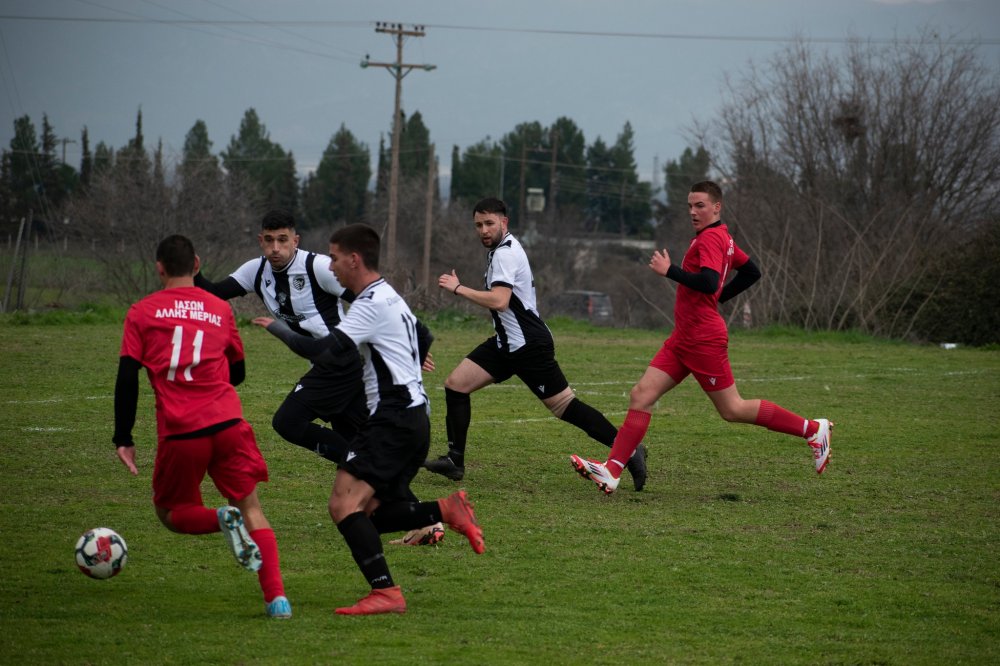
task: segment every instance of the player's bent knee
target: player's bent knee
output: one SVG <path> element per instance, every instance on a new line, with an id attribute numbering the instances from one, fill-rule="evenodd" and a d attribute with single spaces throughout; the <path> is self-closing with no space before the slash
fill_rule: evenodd
<path id="1" fill-rule="evenodd" d="M 560 419 L 569 405 L 576 397 L 574 392 L 568 388 L 564 392 L 543 401 L 552 414 Z"/>

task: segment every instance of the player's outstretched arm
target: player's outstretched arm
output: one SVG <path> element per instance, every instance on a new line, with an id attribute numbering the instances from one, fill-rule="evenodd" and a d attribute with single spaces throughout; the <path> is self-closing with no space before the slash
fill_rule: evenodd
<path id="1" fill-rule="evenodd" d="M 296 333 L 285 322 L 267 317 L 258 317 L 253 319 L 253 323 L 263 327 L 270 333 L 284 342 L 295 353 L 316 363 L 338 363 L 338 357 L 348 354 L 358 354 L 357 345 L 346 335 L 335 327 L 328 336 L 318 339 Z"/>
<path id="2" fill-rule="evenodd" d="M 219 282 L 213 282 L 204 277 L 202 273 L 198 272 L 194 277 L 195 286 L 200 288 L 208 292 L 221 299 L 226 300 L 246 295 L 246 292 L 236 279 L 230 276 Z"/>

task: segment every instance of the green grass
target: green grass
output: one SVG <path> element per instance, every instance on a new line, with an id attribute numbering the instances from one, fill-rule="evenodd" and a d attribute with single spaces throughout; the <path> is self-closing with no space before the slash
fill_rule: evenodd
<path id="1" fill-rule="evenodd" d="M 236 567 L 218 535 L 172 535 L 155 520 L 150 500 L 154 421 L 151 397 L 145 385 L 136 432 L 141 476 L 131 478 L 117 460 L 110 441 L 120 322 L 99 315 L 58 327 L 0 317 L 0 554 L 5 565 L 0 597 L 0 663 L 53 664 L 601 663 L 980 664 L 1000 662 L 1000 564 L 998 560 L 997 408 L 1000 403 L 1000 352 L 913 346 L 852 336 L 810 335 L 784 330 L 734 336 L 730 354 L 743 396 L 764 397 L 807 416 L 828 416 L 837 422 L 829 470 L 818 478 L 804 443 L 763 429 L 723 423 L 694 382 L 686 382 L 659 403 L 648 437 L 651 476 L 646 491 L 634 493 L 628 480 L 609 498 L 578 478 L 567 463 L 570 452 L 602 457 L 605 450 L 548 413 L 517 380 L 475 394 L 465 482 L 485 530 L 488 551 L 478 557 L 452 532 L 438 548 L 386 548 L 390 566 L 410 605 L 406 616 L 341 618 L 331 611 L 362 596 L 367 588 L 325 509 L 334 467 L 278 438 L 269 426 L 272 413 L 305 364 L 260 329 L 244 326 L 249 378 L 239 390 L 271 470 L 271 481 L 261 487 L 261 499 L 278 535 L 286 586 L 296 616 L 289 622 L 266 621 L 255 578 Z M 557 355 L 580 396 L 620 423 L 631 387 L 662 340 L 659 332 L 602 329 L 556 321 Z M 433 455 L 444 451 L 443 379 L 465 353 L 490 333 L 486 321 L 444 316 L 430 321 L 438 370 L 426 379 L 433 406 Z M 74 569 L 72 549 L 78 534 L 99 524 L 116 528 L 128 542 L 131 557 L 122 575 L 109 581 L 89 580 Z M 459 485 L 422 472 L 413 487 L 423 499 L 444 496 Z M 203 488 L 208 505 L 222 501 L 209 483 Z"/>

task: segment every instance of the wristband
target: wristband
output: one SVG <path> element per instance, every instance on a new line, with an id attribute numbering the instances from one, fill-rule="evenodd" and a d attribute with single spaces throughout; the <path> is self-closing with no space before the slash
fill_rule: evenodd
<path id="1" fill-rule="evenodd" d="M 457 289 L 463 285 L 459 284 L 461 283 L 457 284 L 453 291 L 453 295 L 457 295 Z"/>

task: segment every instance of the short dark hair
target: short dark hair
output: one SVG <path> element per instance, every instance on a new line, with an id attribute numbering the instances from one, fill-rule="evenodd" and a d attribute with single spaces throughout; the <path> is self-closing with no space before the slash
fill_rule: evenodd
<path id="1" fill-rule="evenodd" d="M 497 198 L 489 197 L 491 198 L 485 198 L 476 203 L 473 211 L 474 215 L 478 213 L 492 214 L 494 213 L 499 214 L 504 217 L 507 217 L 507 208 L 504 202 Z"/>
<path id="2" fill-rule="evenodd" d="M 713 181 L 706 181 L 708 180 L 698 182 L 691 186 L 690 192 L 693 193 L 699 192 L 708 194 L 710 199 L 714 203 L 722 202 L 723 196 L 721 187 Z"/>
<path id="3" fill-rule="evenodd" d="M 193 275 L 195 263 L 195 251 L 192 241 L 184 236 L 175 234 L 164 238 L 159 244 L 156 251 L 156 261 L 160 262 L 166 274 L 170 277 L 179 277 Z"/>
<path id="4" fill-rule="evenodd" d="M 377 271 L 379 266 L 380 240 L 378 233 L 370 226 L 360 223 L 355 223 L 336 229 L 330 237 L 329 243 L 338 245 L 343 252 L 359 254 L 366 267 L 371 270 Z"/>
<path id="5" fill-rule="evenodd" d="M 264 216 L 261 223 L 261 229 L 270 231 L 287 228 L 293 230 L 295 229 L 295 219 L 291 212 L 283 209 L 274 209 L 267 212 Z"/>

